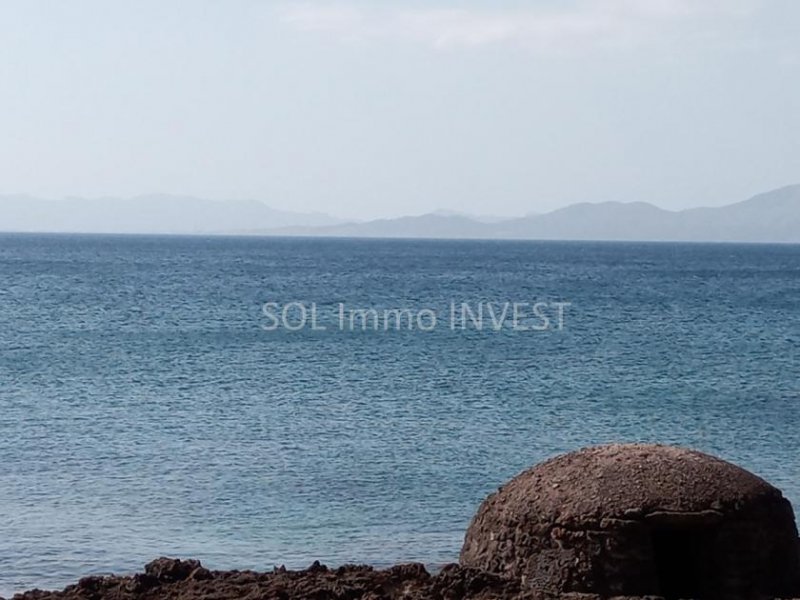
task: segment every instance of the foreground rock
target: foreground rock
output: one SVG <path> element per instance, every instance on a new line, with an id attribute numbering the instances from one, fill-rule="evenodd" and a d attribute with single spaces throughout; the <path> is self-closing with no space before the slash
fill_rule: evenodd
<path id="1" fill-rule="evenodd" d="M 429 574 L 421 564 L 399 565 L 379 571 L 368 566 L 347 566 L 331 569 L 317 563 L 305 570 L 292 571 L 281 568 L 265 573 L 249 571 L 209 571 L 197 561 L 161 558 L 146 565 L 144 573 L 129 576 L 87 577 L 59 592 L 31 591 L 14 596 L 15 600 L 204 600 L 252 599 L 379 600 L 388 599 L 439 600 L 506 598 L 536 599 L 545 597 L 521 594 L 517 583 L 477 570 L 449 564 L 435 575 Z"/>
<path id="2" fill-rule="evenodd" d="M 699 452 L 670 446 L 633 444 L 593 447 L 564 455 L 540 464 L 514 478 L 484 502 L 469 527 L 461 555 L 461 563 L 519 581 L 523 587 L 560 592 L 585 592 L 605 595 L 661 595 L 669 599 L 747 600 L 800 595 L 800 548 L 792 507 L 779 490 L 742 468 Z"/>
<path id="3" fill-rule="evenodd" d="M 160 558 L 146 565 L 144 572 L 130 576 L 87 577 L 61 591 L 31 591 L 14 596 L 15 600 L 305 600 L 606 600 L 596 594 L 553 594 L 521 588 L 518 583 L 479 570 L 452 564 L 432 576 L 421 564 L 405 564 L 382 570 L 366 566 L 348 566 L 330 569 L 316 562 L 306 570 L 292 571 L 281 568 L 265 573 L 249 571 L 209 571 L 197 561 Z M 613 600 L 639 600 L 633 596 L 620 596 Z M 662 600 L 654 595 L 640 600 Z"/>

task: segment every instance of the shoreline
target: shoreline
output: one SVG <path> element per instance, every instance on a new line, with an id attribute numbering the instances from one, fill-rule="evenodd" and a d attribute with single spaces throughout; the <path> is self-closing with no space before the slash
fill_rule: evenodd
<path id="1" fill-rule="evenodd" d="M 377 568 L 367 565 L 348 565 L 330 568 L 316 561 L 306 569 L 290 570 L 282 566 L 263 572 L 248 570 L 208 570 L 197 560 L 160 557 L 147 564 L 142 572 L 129 575 L 87 576 L 61 590 L 48 591 L 35 589 L 13 595 L 8 600 L 200 600 L 268 599 L 285 600 L 305 599 L 326 600 L 665 600 L 659 596 L 616 596 L 610 599 L 599 594 L 574 592 L 568 593 L 548 592 L 525 587 L 517 580 L 508 579 L 482 570 L 453 563 L 445 565 L 436 572 L 430 572 L 422 563 L 404 563 L 385 568 Z M 800 600 L 788 598 L 776 600 Z"/>
<path id="2" fill-rule="evenodd" d="M 480 600 L 491 598 L 517 600 L 539 598 L 521 589 L 518 583 L 481 570 L 450 563 L 435 569 L 419 563 L 404 563 L 382 568 L 365 565 L 347 565 L 331 568 L 316 561 L 305 569 L 293 570 L 280 566 L 268 571 L 240 570 L 208 570 L 199 560 L 160 557 L 145 565 L 143 571 L 129 575 L 98 575 L 84 577 L 61 590 L 34 589 L 14 594 L 7 600 L 165 600 L 179 597 L 183 600 L 250 598 L 273 598 L 287 600 L 298 598 L 365 600 L 391 600 L 402 598 L 406 600 L 451 599 Z M 589 595 L 584 600 L 594 600 Z"/>

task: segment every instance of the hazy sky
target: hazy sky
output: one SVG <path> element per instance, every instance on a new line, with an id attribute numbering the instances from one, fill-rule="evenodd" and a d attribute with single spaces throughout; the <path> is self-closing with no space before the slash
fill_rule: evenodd
<path id="1" fill-rule="evenodd" d="M 645 200 L 668 208 L 729 203 L 771 188 L 800 181 L 800 2 L 793 0 L 601 0 L 543 1 L 271 2 L 263 0 L 69 0 L 0 0 L 0 193 L 24 192 L 47 197 L 124 195 L 163 192 L 218 198 L 256 198 L 278 208 L 368 217 L 422 212 L 437 208 L 509 215 L 543 211 L 576 201 Z"/>

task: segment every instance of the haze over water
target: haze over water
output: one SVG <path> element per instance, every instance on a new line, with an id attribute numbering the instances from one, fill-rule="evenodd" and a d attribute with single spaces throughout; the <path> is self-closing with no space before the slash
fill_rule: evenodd
<path id="1" fill-rule="evenodd" d="M 302 567 L 317 559 L 333 564 L 364 562 L 380 565 L 413 560 L 435 565 L 456 560 L 464 529 L 480 501 L 506 479 L 539 460 L 576 447 L 610 441 L 650 441 L 682 444 L 712 452 L 750 469 L 781 488 L 796 506 L 800 501 L 800 406 L 800 246 L 346 240 L 0 235 L 0 497 L 5 523 L 0 541 L 0 596 L 32 587 L 57 588 L 91 572 L 131 572 L 159 554 L 199 558 L 212 568 Z M 431 331 L 265 330 L 264 302 L 313 302 L 328 312 L 338 306 L 446 310 L 451 302 L 569 302 L 562 331 L 451 330 L 444 322 Z"/>

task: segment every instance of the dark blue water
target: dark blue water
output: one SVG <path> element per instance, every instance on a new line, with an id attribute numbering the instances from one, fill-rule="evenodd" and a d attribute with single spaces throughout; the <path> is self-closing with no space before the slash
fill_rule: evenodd
<path id="1" fill-rule="evenodd" d="M 778 485 L 797 504 L 800 497 L 800 246 L 312 240 L 6 235 L 0 243 L 0 595 L 27 588 L 61 586 L 91 572 L 132 571 L 159 554 L 198 557 L 212 567 L 306 566 L 310 561 L 387 563 L 414 560 L 435 564 L 456 560 L 464 529 L 479 502 L 500 483 L 531 464 L 562 451 L 605 441 L 660 441 L 698 447 L 744 465 Z M 451 329 L 446 320 L 449 303 L 567 301 L 562 330 L 518 331 L 514 327 Z M 338 330 L 331 320 L 338 302 L 357 308 L 435 310 L 442 320 L 432 331 Z M 317 302 L 327 331 L 264 331 L 263 303 Z"/>

